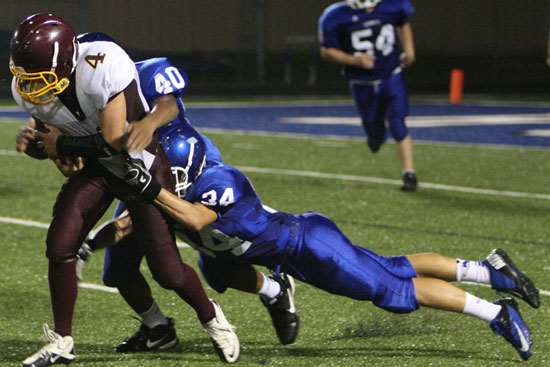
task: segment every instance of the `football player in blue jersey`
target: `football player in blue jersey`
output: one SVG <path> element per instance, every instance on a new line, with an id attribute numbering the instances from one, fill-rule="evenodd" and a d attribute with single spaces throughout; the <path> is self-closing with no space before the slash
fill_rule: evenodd
<path id="1" fill-rule="evenodd" d="M 235 286 L 239 281 L 253 285 L 260 275 L 250 268 L 251 264 L 266 266 L 284 277 L 288 275 L 331 293 L 373 302 L 378 307 L 396 313 L 409 313 L 423 306 L 472 315 L 488 323 L 493 330 L 511 343 L 524 360 L 531 356 L 530 332 L 520 315 L 517 302 L 512 298 L 502 299 L 493 303 L 479 298 L 449 283 L 453 281 L 466 281 L 490 285 L 496 290 L 517 296 L 536 308 L 540 306 L 539 292 L 531 279 L 521 272 L 504 251 L 495 248 L 484 261 L 471 261 L 449 258 L 433 253 L 388 257 L 381 256 L 363 247 L 352 244 L 330 219 L 315 212 L 294 215 L 278 211 L 263 205 L 246 176 L 238 170 L 222 162 L 212 162 L 205 165 L 188 188 L 177 196 L 162 188 L 142 166 L 141 162 L 135 161 L 128 164 L 127 182 L 138 190 L 145 200 L 153 202 L 177 221 L 180 227 L 175 231 L 192 246 L 200 250 L 199 266 L 208 284 L 218 292 L 223 292 L 229 287 L 247 291 L 246 286 Z M 195 149 L 185 149 L 195 157 L 180 156 L 182 163 L 194 162 L 195 170 L 203 160 L 195 138 L 180 135 L 180 144 L 195 144 Z M 131 223 L 124 228 L 130 232 Z"/>
<path id="2" fill-rule="evenodd" d="M 180 98 L 187 86 L 187 75 L 164 58 L 157 58 L 135 63 L 140 77 L 142 93 L 151 107 L 152 112 L 144 118 L 131 124 L 126 142 L 128 149 L 139 151 L 148 145 L 156 129 L 162 146 L 169 157 L 175 178 L 175 191 L 182 196 L 201 171 L 203 166 L 221 162 L 221 156 L 216 146 L 206 137 L 194 129 L 188 121 L 185 108 Z M 106 226 L 82 246 L 79 252 L 80 261 L 77 265 L 80 278 L 83 264 L 93 251 L 103 247 L 104 238 L 109 238 L 113 233 L 111 229 L 116 228 L 119 234 L 116 240 L 117 246 L 107 247 L 104 262 L 103 280 L 106 285 L 118 288 L 122 296 L 135 312 L 141 316 L 142 324 L 137 332 L 116 347 L 116 351 L 121 352 L 167 349 L 177 344 L 178 340 L 175 331 L 173 319 L 165 317 L 153 298 L 149 286 L 139 270 L 143 254 L 133 235 L 123 236 L 131 230 L 130 223 L 124 203 L 120 202 L 115 212 L 113 226 Z M 255 293 L 259 294 L 269 311 L 281 343 L 286 344 L 294 343 L 298 331 L 299 317 L 293 305 L 294 284 L 292 277 L 267 276 L 252 268 L 259 279 L 252 287 Z M 200 161 L 191 159 L 200 156 Z"/>
<path id="3" fill-rule="evenodd" d="M 414 9 L 408 0 L 348 0 L 333 4 L 325 10 L 319 20 L 319 35 L 321 46 L 320 52 L 323 59 L 343 65 L 342 74 L 349 82 L 351 93 L 361 117 L 362 123 L 366 133 L 368 146 L 372 152 L 377 152 L 386 139 L 387 129 L 396 142 L 396 151 L 402 170 L 403 183 L 401 189 L 405 191 L 415 191 L 417 187 L 417 179 L 414 168 L 412 139 L 405 123 L 405 118 L 408 114 L 408 99 L 401 68 L 411 65 L 415 59 L 415 54 L 412 30 L 409 19 Z"/>
<path id="4" fill-rule="evenodd" d="M 164 58 L 157 58 L 136 63 L 141 82 L 141 89 L 152 110 L 151 114 L 129 126 L 126 144 L 129 150 L 140 150 L 147 146 L 157 128 L 159 140 L 170 160 L 176 183 L 175 190 L 182 198 L 189 186 L 200 173 L 204 165 L 211 165 L 221 161 L 220 153 L 212 141 L 194 129 L 186 117 L 186 110 L 180 98 L 187 86 L 187 75 Z M 156 350 L 169 348 L 178 343 L 173 320 L 164 316 L 151 294 L 151 289 L 138 269 L 144 254 L 132 235 L 124 236 L 131 231 L 131 222 L 124 205 L 121 201 L 116 209 L 113 222 L 103 227 L 81 247 L 77 267 L 79 278 L 82 279 L 82 267 L 93 251 L 104 247 L 113 242 L 117 242 L 117 246 L 107 247 L 104 262 L 103 280 L 106 285 L 118 288 L 122 296 L 143 321 L 139 330 L 115 348 L 119 352 Z M 250 286 L 252 291 L 258 294 L 271 315 L 278 336 L 282 344 L 292 344 L 296 338 L 299 325 L 299 317 L 293 303 L 294 282 L 290 276 L 282 277 L 275 275 L 267 276 L 255 269 L 247 269 L 254 271 L 254 280 L 258 275 L 258 280 Z M 157 343 L 147 344 L 148 339 Z M 192 159 L 200 156 L 200 161 Z"/>

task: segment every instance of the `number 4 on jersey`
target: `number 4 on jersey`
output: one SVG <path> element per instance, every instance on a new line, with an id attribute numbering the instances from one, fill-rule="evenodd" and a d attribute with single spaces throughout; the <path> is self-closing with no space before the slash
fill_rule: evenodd
<path id="1" fill-rule="evenodd" d="M 96 69 L 99 63 L 103 64 L 106 54 L 103 54 L 99 53 L 96 55 L 88 55 L 85 57 L 85 61 L 94 69 Z"/>

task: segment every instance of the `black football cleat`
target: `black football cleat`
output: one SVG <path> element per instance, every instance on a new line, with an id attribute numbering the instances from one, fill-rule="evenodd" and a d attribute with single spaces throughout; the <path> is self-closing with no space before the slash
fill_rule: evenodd
<path id="1" fill-rule="evenodd" d="M 403 183 L 401 187 L 402 192 L 403 191 L 409 191 L 413 192 L 417 190 L 418 183 L 417 182 L 417 178 L 414 172 L 406 172 L 403 176 Z"/>
<path id="2" fill-rule="evenodd" d="M 380 149 L 381 145 L 374 142 L 369 139 L 367 139 L 367 145 L 371 151 L 373 153 L 377 153 Z"/>
<path id="3" fill-rule="evenodd" d="M 122 353 L 142 351 L 163 350 L 168 349 L 178 344 L 179 341 L 175 332 L 174 321 L 172 318 L 167 318 L 169 323 L 164 325 L 158 325 L 153 328 L 148 327 L 142 323 L 138 331 L 134 334 L 125 339 L 122 343 L 115 348 L 116 352 Z"/>
<path id="4" fill-rule="evenodd" d="M 273 299 L 267 300 L 263 297 L 260 297 L 261 301 L 268 310 L 272 319 L 272 322 L 281 344 L 285 345 L 294 343 L 298 334 L 300 319 L 296 308 L 294 302 L 295 285 L 292 277 L 286 274 L 281 273 L 281 276 L 272 275 L 270 277 L 279 283 L 281 287 L 280 293 Z"/>
<path id="5" fill-rule="evenodd" d="M 534 282 L 521 271 L 512 261 L 505 251 L 498 249 L 493 249 L 486 259 L 483 263 L 487 266 L 490 272 L 492 288 L 499 292 L 509 293 L 522 299 L 535 309 L 540 307 L 540 302 L 539 290 L 535 287 Z"/>
<path id="6" fill-rule="evenodd" d="M 507 298 L 493 303 L 503 306 L 498 315 L 491 321 L 490 326 L 496 334 L 504 337 L 517 351 L 520 356 L 523 360 L 528 360 L 531 355 L 531 348 L 532 342 L 530 338 L 530 332 L 522 318 L 516 301 L 510 298 Z"/>

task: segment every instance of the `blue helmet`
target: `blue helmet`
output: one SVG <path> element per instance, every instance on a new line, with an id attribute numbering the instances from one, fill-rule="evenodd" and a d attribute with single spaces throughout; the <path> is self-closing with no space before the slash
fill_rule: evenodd
<path id="1" fill-rule="evenodd" d="M 198 133 L 194 130 L 179 128 L 163 138 L 161 142 L 163 148 L 170 162 L 171 168 L 175 178 L 175 191 L 178 196 L 182 198 L 184 197 L 188 188 L 200 175 L 205 164 L 206 157 L 205 152 L 205 146 L 204 142 Z"/>

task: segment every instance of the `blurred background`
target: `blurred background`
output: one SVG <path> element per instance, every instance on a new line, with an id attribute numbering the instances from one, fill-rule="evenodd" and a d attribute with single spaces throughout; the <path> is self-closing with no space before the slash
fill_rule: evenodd
<path id="1" fill-rule="evenodd" d="M 348 95 L 348 87 L 340 75 L 340 67 L 319 59 L 317 35 L 317 21 L 323 10 L 335 1 L 325 0 L 156 0 L 1 0 L 0 25 L 0 45 L 4 51 L 0 55 L 0 80 L 2 97 L 9 97 L 9 40 L 14 29 L 26 16 L 40 12 L 52 12 L 70 22 L 77 33 L 96 31 L 107 33 L 121 44 L 135 61 L 156 56 L 166 56 L 190 75 L 188 96 L 267 95 L 271 94 Z M 448 92 L 450 69 L 459 68 L 465 71 L 464 93 L 478 94 L 547 96 L 550 89 L 550 70 L 546 64 L 550 24 L 550 0 L 445 0 L 412 0 L 416 12 L 411 20 L 415 38 L 417 61 L 405 74 L 410 94 L 439 94 Z"/>

